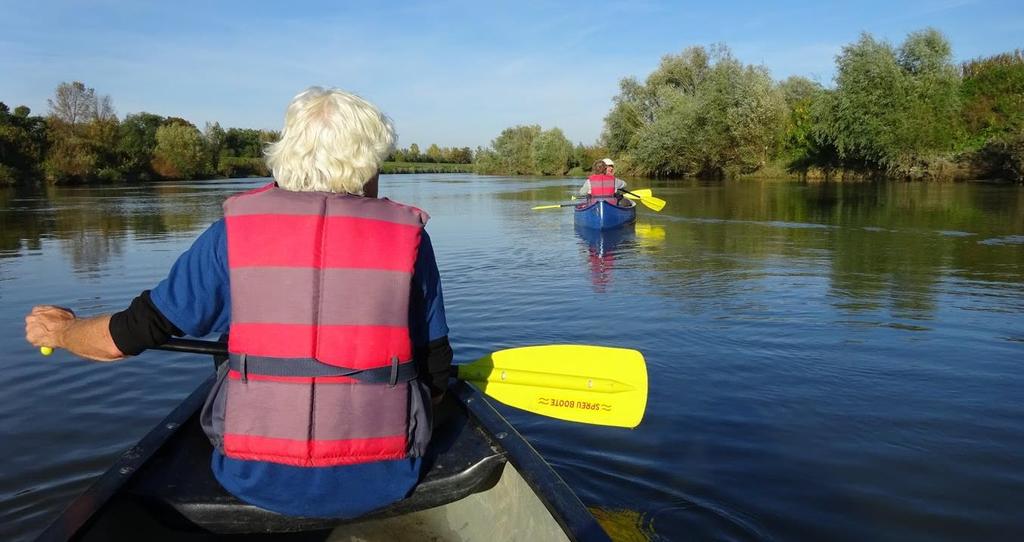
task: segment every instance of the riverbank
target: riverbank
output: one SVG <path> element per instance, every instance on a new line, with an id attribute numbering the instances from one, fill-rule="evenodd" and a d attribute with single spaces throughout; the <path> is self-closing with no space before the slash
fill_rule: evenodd
<path id="1" fill-rule="evenodd" d="M 801 171 L 791 170 L 781 163 L 771 163 L 751 173 L 737 175 L 736 178 L 746 180 L 774 180 L 778 179 L 826 182 L 862 182 L 883 180 L 901 182 L 921 181 L 928 182 L 980 182 L 1018 184 L 1024 182 L 1009 174 L 998 175 L 994 167 L 980 167 L 975 163 L 947 161 L 935 161 L 929 165 L 900 175 L 876 170 L 858 170 L 846 168 L 831 168 L 811 167 Z"/>
<path id="2" fill-rule="evenodd" d="M 408 174 L 431 173 L 474 173 L 474 165 L 470 163 L 461 164 L 457 163 L 434 163 L 412 162 L 384 162 L 381 167 L 381 173 L 386 174 Z"/>

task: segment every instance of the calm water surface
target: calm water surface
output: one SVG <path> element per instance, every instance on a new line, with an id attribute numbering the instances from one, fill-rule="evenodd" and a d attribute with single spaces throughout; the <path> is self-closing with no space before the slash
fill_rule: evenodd
<path id="1" fill-rule="evenodd" d="M 601 237 L 575 231 L 569 209 L 530 212 L 531 205 L 564 201 L 578 180 L 409 174 L 382 179 L 385 195 L 427 209 L 442 276 L 457 361 L 470 361 L 494 349 L 544 343 L 584 343 L 637 348 L 647 357 L 651 385 L 647 416 L 636 431 L 577 425 L 501 409 L 622 539 L 641 533 L 652 540 L 1024 540 L 1024 299 L 1024 188 L 980 184 L 810 184 L 767 182 L 654 184 L 656 194 L 670 203 L 660 215 L 642 208 L 636 229 Z M 98 188 L 50 188 L 41 193 L 0 189 L 0 343 L 3 378 L 0 388 L 0 541 L 29 538 L 208 374 L 210 361 L 193 356 L 150 352 L 118 365 L 91 364 L 61 353 L 43 359 L 22 340 L 24 314 L 37 302 L 65 304 L 84 314 L 117 310 L 162 278 L 175 258 L 208 223 L 219 217 L 222 197 L 263 182 L 248 180 Z"/>

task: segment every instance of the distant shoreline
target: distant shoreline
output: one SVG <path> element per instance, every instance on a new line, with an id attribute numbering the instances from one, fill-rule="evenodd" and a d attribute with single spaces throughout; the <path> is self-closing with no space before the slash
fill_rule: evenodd
<path id="1" fill-rule="evenodd" d="M 443 163 L 413 162 L 384 162 L 381 167 L 380 172 L 383 174 L 405 174 L 428 173 L 475 173 L 473 164 Z"/>

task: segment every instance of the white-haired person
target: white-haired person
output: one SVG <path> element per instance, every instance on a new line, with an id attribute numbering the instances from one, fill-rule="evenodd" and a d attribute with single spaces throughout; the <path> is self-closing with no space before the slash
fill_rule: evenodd
<path id="1" fill-rule="evenodd" d="M 626 187 L 626 182 L 615 177 L 614 172 L 614 162 L 609 158 L 605 158 L 597 161 L 592 165 L 591 174 L 578 191 L 579 195 L 594 198 L 599 198 L 606 199 L 610 201 L 621 199 L 621 190 Z"/>
<path id="2" fill-rule="evenodd" d="M 280 140 L 266 148 L 266 160 L 275 177 L 272 184 L 227 198 L 222 219 L 214 222 L 174 264 L 166 278 L 116 314 L 79 318 L 70 310 L 48 305 L 34 307 L 26 319 L 26 338 L 32 345 L 61 348 L 91 360 L 114 361 L 160 345 L 172 336 L 228 333 L 228 356 L 202 414 L 203 426 L 213 444 L 211 471 L 224 488 L 243 501 L 289 516 L 354 518 L 408 496 L 420 478 L 422 457 L 430 437 L 431 409 L 445 391 L 452 356 L 438 270 L 430 240 L 423 228 L 429 216 L 418 209 L 376 197 L 379 167 L 397 140 L 390 120 L 369 102 L 341 90 L 313 87 L 297 95 L 288 107 Z"/>

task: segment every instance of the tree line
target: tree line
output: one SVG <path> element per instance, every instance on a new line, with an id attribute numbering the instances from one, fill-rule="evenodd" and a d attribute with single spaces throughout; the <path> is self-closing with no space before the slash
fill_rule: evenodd
<path id="1" fill-rule="evenodd" d="M 606 150 L 601 144 L 586 146 L 581 143 L 574 146 L 559 128 L 544 130 L 538 125 L 520 125 L 503 130 L 496 139 L 492 141 L 490 147 L 477 149 L 474 162 L 475 172 L 483 174 L 525 175 L 581 175 L 588 170 L 593 162 L 608 155 Z"/>
<path id="2" fill-rule="evenodd" d="M 61 83 L 48 101 L 49 111 L 46 116 L 34 116 L 27 106 L 19 106 L 12 110 L 0 101 L 0 185 L 37 183 L 40 179 L 53 184 L 259 176 L 270 176 L 263 158 L 263 148 L 281 137 L 278 131 L 238 128 L 224 128 L 217 122 L 207 123 L 202 130 L 183 118 L 163 116 L 145 112 L 130 114 L 119 120 L 109 96 L 97 94 L 96 90 L 78 81 Z M 397 162 L 471 164 L 474 153 L 467 147 L 462 148 L 431 146 L 422 154 L 415 143 L 408 148 L 395 150 L 389 159 Z"/>
<path id="3" fill-rule="evenodd" d="M 41 179 L 54 184 L 81 182 L 163 179 L 193 179 L 217 176 L 232 177 L 269 174 L 262 160 L 262 147 L 280 137 L 275 131 L 221 127 L 219 123 L 207 123 L 202 131 L 189 121 L 179 117 L 168 117 L 146 112 L 129 114 L 122 120 L 117 117 L 110 98 L 77 81 L 61 83 L 48 101 L 48 116 L 33 116 L 27 107 L 19 106 L 12 112 L 0 101 L 0 184 L 33 183 Z"/>
<path id="4" fill-rule="evenodd" d="M 505 129 L 488 148 L 477 151 L 478 171 L 484 173 L 529 174 L 561 174 L 575 167 L 587 168 L 588 160 L 606 152 L 615 157 L 619 173 L 658 177 L 696 176 L 718 178 L 757 174 L 793 174 L 825 177 L 889 177 L 915 179 L 999 178 L 1024 181 L 1024 57 L 1019 50 L 955 65 L 950 43 L 939 31 L 931 28 L 911 33 L 898 47 L 865 33 L 858 40 L 845 46 L 836 59 L 836 74 L 833 88 L 798 75 L 776 82 L 765 67 L 742 64 L 725 45 L 689 47 L 681 53 L 663 56 L 659 66 L 642 82 L 632 77 L 622 79 L 599 141 L 593 145 L 572 147 L 557 128 L 545 131 L 534 125 Z"/>
<path id="5" fill-rule="evenodd" d="M 421 152 L 418 144 L 414 143 L 407 148 L 399 148 L 394 150 L 386 160 L 390 162 L 433 163 L 458 164 L 471 164 L 473 160 L 473 151 L 468 147 L 441 147 L 432 143 L 425 152 Z"/>

